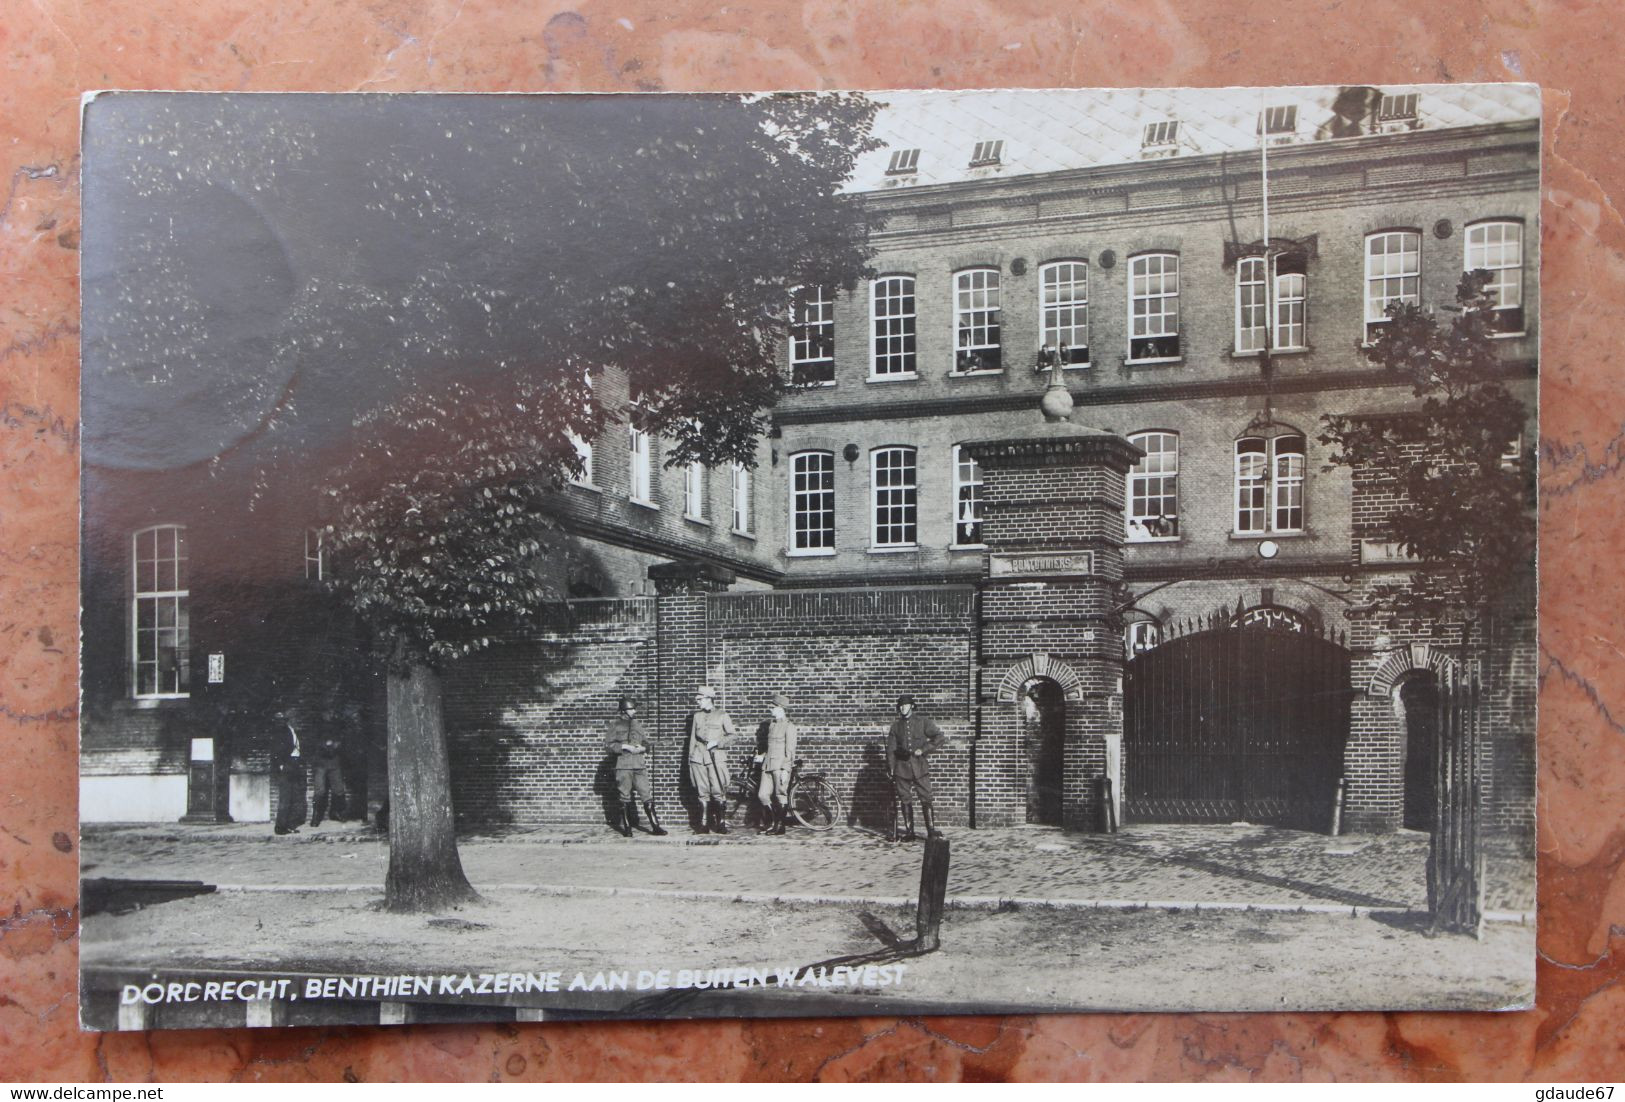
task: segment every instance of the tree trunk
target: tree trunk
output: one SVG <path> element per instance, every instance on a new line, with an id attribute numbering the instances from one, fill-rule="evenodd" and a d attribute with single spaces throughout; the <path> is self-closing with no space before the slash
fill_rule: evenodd
<path id="1" fill-rule="evenodd" d="M 425 912 L 438 910 L 479 899 L 462 870 L 456 843 L 439 674 L 427 665 L 413 664 L 405 674 L 392 669 L 388 675 L 387 754 L 390 808 L 389 825 L 390 854 L 386 885 L 386 908 L 398 912 Z"/>

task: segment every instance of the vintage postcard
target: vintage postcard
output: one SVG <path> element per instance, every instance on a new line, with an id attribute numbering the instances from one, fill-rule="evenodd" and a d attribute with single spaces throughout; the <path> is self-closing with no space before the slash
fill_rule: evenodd
<path id="1" fill-rule="evenodd" d="M 1211 89 L 494 96 L 99 93 L 83 104 L 82 1024 L 90 1030 L 448 1021 L 1127 1010 L 1506 1009 L 1531 1006 L 1534 986 L 1535 599 L 1540 97 L 1528 84 Z"/>

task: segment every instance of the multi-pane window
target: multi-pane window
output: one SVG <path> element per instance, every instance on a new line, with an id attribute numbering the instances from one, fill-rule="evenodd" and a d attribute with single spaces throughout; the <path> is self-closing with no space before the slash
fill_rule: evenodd
<path id="1" fill-rule="evenodd" d="M 1487 270 L 1491 276 L 1484 290 L 1495 299 L 1494 327 L 1497 332 L 1512 334 L 1524 332 L 1525 327 L 1522 294 L 1523 274 L 1522 223 L 1499 221 L 1474 224 L 1466 228 L 1464 269 L 1468 271 Z"/>
<path id="2" fill-rule="evenodd" d="M 701 520 L 705 518 L 705 497 L 706 467 L 700 462 L 690 462 L 685 469 L 684 486 L 684 514 L 687 518 Z"/>
<path id="3" fill-rule="evenodd" d="M 908 547 L 917 544 L 917 518 L 918 510 L 916 456 L 915 449 L 908 447 L 888 447 L 874 450 L 871 454 L 871 479 L 873 511 L 873 545 L 877 547 Z"/>
<path id="4" fill-rule="evenodd" d="M 325 576 L 325 566 L 323 546 L 323 531 L 319 528 L 306 528 L 304 532 L 304 571 L 306 580 L 321 581 Z"/>
<path id="5" fill-rule="evenodd" d="M 1001 162 L 1002 156 L 1003 140 L 989 140 L 976 142 L 970 162 L 970 167 L 977 167 L 997 165 Z"/>
<path id="6" fill-rule="evenodd" d="M 1418 114 L 1418 104 L 1419 98 L 1417 93 L 1405 93 L 1401 94 L 1384 94 L 1380 100 L 1378 115 L 1379 121 L 1414 120 Z"/>
<path id="7" fill-rule="evenodd" d="M 978 463 L 962 447 L 956 445 L 953 452 L 954 482 L 954 544 L 961 546 L 979 545 L 983 543 L 981 528 L 982 475 Z"/>
<path id="8" fill-rule="evenodd" d="M 1248 436 L 1237 441 L 1235 471 L 1236 501 L 1235 529 L 1238 534 L 1257 534 L 1266 532 L 1295 533 L 1304 530 L 1304 488 L 1306 468 L 1306 444 L 1304 436 L 1284 435 L 1268 439 Z"/>
<path id="9" fill-rule="evenodd" d="M 1039 369 L 1047 368 L 1050 357 L 1057 357 L 1063 366 L 1089 365 L 1088 302 L 1088 265 L 1080 261 L 1062 261 L 1044 265 L 1040 271 L 1040 344 L 1044 354 L 1039 357 Z"/>
<path id="10" fill-rule="evenodd" d="M 819 286 L 797 289 L 792 301 L 792 321 L 790 335 L 790 361 L 792 382 L 799 385 L 829 384 L 835 382 L 834 339 L 834 294 L 832 288 Z"/>
<path id="11" fill-rule="evenodd" d="M 1374 340 L 1380 326 L 1388 320 L 1387 311 L 1393 302 L 1419 306 L 1420 270 L 1420 234 L 1410 231 L 1388 231 L 1369 235 L 1366 239 L 1365 259 L 1365 306 L 1366 340 Z"/>
<path id="12" fill-rule="evenodd" d="M 1000 272 L 995 269 L 975 269 L 955 273 L 955 336 L 956 358 L 954 368 L 956 372 L 996 371 L 1002 368 L 1000 336 L 1001 295 Z"/>
<path id="13" fill-rule="evenodd" d="M 1131 435 L 1128 439 L 1146 454 L 1129 471 L 1128 484 L 1127 536 L 1132 541 L 1140 541 L 1177 538 L 1179 533 L 1178 510 L 1179 437 L 1175 432 L 1151 431 Z"/>
<path id="14" fill-rule="evenodd" d="M 752 487 L 752 474 L 750 469 L 741 463 L 736 462 L 731 465 L 731 475 L 732 531 L 742 534 L 749 534 L 753 532 Z"/>
<path id="15" fill-rule="evenodd" d="M 569 438 L 578 460 L 578 470 L 570 475 L 570 481 L 579 485 L 593 486 L 593 448 L 590 442 L 572 432 L 568 434 Z"/>
<path id="16" fill-rule="evenodd" d="M 1129 360 L 1134 361 L 1170 359 L 1180 357 L 1179 316 L 1179 257 L 1174 254 L 1149 254 L 1133 258 L 1130 267 L 1130 327 Z"/>
<path id="17" fill-rule="evenodd" d="M 833 550 L 835 546 L 835 525 L 834 454 L 827 452 L 805 452 L 791 458 L 792 514 L 791 552 Z"/>
<path id="18" fill-rule="evenodd" d="M 629 495 L 632 500 L 644 504 L 652 504 L 652 473 L 649 434 L 635 428 L 629 428 Z"/>
<path id="19" fill-rule="evenodd" d="M 915 281 L 912 276 L 888 276 L 874 281 L 872 285 L 873 351 L 871 376 L 877 378 L 913 376 L 916 372 L 916 328 Z"/>
<path id="20" fill-rule="evenodd" d="M 178 525 L 162 525 L 135 532 L 132 547 L 133 600 L 132 619 L 133 638 L 132 653 L 134 696 L 146 698 L 187 696 L 189 684 L 189 567 L 185 527 Z"/>
<path id="21" fill-rule="evenodd" d="M 1306 283 L 1301 255 L 1284 254 L 1271 259 L 1275 268 L 1274 310 L 1275 324 L 1269 341 L 1272 350 L 1305 348 L 1305 311 Z M 1266 324 L 1269 306 L 1265 276 L 1266 262 L 1262 257 L 1249 257 L 1238 261 L 1236 280 L 1236 353 L 1243 354 L 1261 352 L 1265 346 Z"/>

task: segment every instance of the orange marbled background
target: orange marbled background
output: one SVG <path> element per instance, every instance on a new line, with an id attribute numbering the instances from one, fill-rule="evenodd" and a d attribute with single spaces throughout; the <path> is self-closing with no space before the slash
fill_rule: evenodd
<path id="1" fill-rule="evenodd" d="M 5 194 L 0 206 L 0 896 L 0 1078 L 72 1080 L 309 1079 L 894 1079 L 1625 1079 L 1625 725 L 1625 589 L 1611 547 L 1625 535 L 1625 398 L 1607 318 L 1625 309 L 1625 226 L 1611 189 L 1625 187 L 1620 103 L 1625 100 L 1625 32 L 1605 0 L 1314 0 L 1286 5 L 1257 0 L 950 0 L 936 4 L 871 0 L 747 0 L 726 5 L 676 0 L 541 0 L 523 5 L 477 0 L 9 0 L 0 7 L 0 122 Z M 81 90 L 104 88 L 493 91 L 1359 83 L 1510 80 L 1538 81 L 1545 89 L 1543 373 L 1539 997 L 1536 1011 L 1517 1014 L 1090 1015 L 998 1018 L 438 1027 L 85 1035 L 76 1026 L 76 548 L 78 105 Z"/>

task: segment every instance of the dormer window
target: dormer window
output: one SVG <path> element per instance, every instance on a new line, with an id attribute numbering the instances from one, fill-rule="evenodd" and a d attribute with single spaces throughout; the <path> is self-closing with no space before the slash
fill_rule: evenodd
<path id="1" fill-rule="evenodd" d="M 1266 108 L 1260 113 L 1258 127 L 1260 133 L 1269 136 L 1290 135 L 1295 133 L 1297 128 L 1297 105 L 1286 105 Z"/>
<path id="2" fill-rule="evenodd" d="M 1145 127 L 1142 148 L 1146 150 L 1159 150 L 1177 145 L 1179 134 L 1179 121 L 1170 119 L 1149 124 Z"/>
<path id="3" fill-rule="evenodd" d="M 1003 140 L 991 140 L 976 143 L 970 162 L 970 168 L 994 166 L 1001 164 Z"/>
<path id="4" fill-rule="evenodd" d="M 898 176 L 915 174 L 917 170 L 920 150 L 919 148 L 893 150 L 886 174 Z"/>
<path id="5" fill-rule="evenodd" d="M 1415 120 L 1418 116 L 1418 93 L 1406 93 L 1404 94 L 1384 94 L 1379 105 L 1378 116 L 1379 122 L 1402 121 Z"/>

